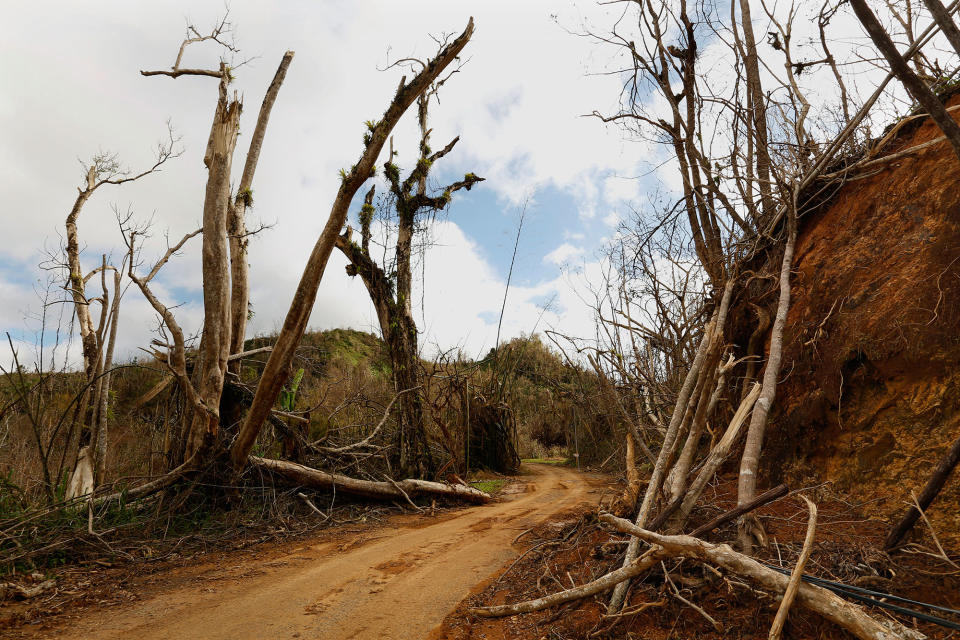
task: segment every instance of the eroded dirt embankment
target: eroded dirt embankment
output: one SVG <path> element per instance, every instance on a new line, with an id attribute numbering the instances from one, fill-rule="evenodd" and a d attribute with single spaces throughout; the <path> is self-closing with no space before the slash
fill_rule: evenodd
<path id="1" fill-rule="evenodd" d="M 138 602 L 115 608 L 96 609 L 82 613 L 74 623 L 38 634 L 44 637 L 105 639 L 136 638 L 145 640 L 171 638 L 187 639 L 321 638 L 331 640 L 352 638 L 403 639 L 425 638 L 470 590 L 516 556 L 511 543 L 518 534 L 555 514 L 584 502 L 594 490 L 585 475 L 566 468 L 546 465 L 525 465 L 526 474 L 502 502 L 457 511 L 448 517 L 425 521 L 417 516 L 391 520 L 391 525 L 356 537 L 341 536 L 336 540 L 252 558 L 231 566 L 210 565 L 183 571 L 181 580 L 167 580 L 165 587 L 137 592 Z"/>
<path id="2" fill-rule="evenodd" d="M 794 298 L 786 328 L 784 363 L 766 455 L 768 477 L 773 481 L 785 476 L 797 482 L 831 481 L 839 493 L 862 505 L 866 514 L 887 519 L 902 512 L 911 490 L 918 493 L 934 465 L 960 431 L 960 190 L 960 162 L 946 143 L 887 164 L 877 174 L 845 183 L 828 205 L 803 217 L 797 244 L 793 285 Z M 929 512 L 941 538 L 960 545 L 960 480 L 955 475 Z M 928 120 L 907 126 L 879 153 L 880 157 L 934 139 L 942 133 Z M 949 104 L 960 104 L 956 95 Z"/>

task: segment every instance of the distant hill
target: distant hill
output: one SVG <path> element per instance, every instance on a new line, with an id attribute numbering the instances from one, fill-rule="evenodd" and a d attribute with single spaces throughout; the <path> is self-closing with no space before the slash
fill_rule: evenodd
<path id="1" fill-rule="evenodd" d="M 376 375 L 388 376 L 390 372 L 389 359 L 383 343 L 380 338 L 370 333 L 351 329 L 337 329 L 309 332 L 304 335 L 299 350 L 303 357 L 311 361 L 310 372 L 315 375 L 324 375 L 332 364 L 344 367 L 353 367 L 365 365 Z M 245 350 L 251 350 L 271 345 L 275 342 L 276 336 L 256 336 L 245 342 Z"/>

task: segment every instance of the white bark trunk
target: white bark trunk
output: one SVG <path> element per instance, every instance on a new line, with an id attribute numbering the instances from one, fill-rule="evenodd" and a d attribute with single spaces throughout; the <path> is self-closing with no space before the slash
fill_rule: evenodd
<path id="1" fill-rule="evenodd" d="M 738 505 L 751 501 L 756 495 L 757 476 L 768 416 L 775 399 L 777 381 L 779 376 L 783 349 L 783 335 L 791 300 L 790 275 L 797 235 L 795 215 L 791 212 L 787 217 L 788 235 L 780 271 L 780 293 L 777 310 L 771 333 L 769 354 L 764 370 L 762 388 L 753 413 L 741 461 L 738 486 Z"/>

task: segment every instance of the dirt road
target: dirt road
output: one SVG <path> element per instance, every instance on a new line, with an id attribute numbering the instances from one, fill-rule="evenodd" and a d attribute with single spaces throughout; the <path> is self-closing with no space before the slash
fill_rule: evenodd
<path id="1" fill-rule="evenodd" d="M 291 638 L 335 640 L 358 639 L 424 639 L 472 588 L 517 556 L 510 543 L 519 533 L 550 516 L 584 501 L 591 489 L 582 475 L 569 469 L 545 465 L 527 465 L 526 486 L 497 503 L 462 510 L 450 518 L 427 524 L 387 527 L 362 540 L 304 546 L 291 554 L 229 568 L 215 567 L 192 582 L 171 591 L 148 597 L 132 605 L 90 612 L 52 637 L 104 639 L 238 639 Z"/>

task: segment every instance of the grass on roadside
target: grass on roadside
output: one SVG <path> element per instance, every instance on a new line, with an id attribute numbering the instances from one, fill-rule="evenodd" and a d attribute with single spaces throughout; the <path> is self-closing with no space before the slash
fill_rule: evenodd
<path id="1" fill-rule="evenodd" d="M 574 462 L 572 458 L 561 459 L 559 458 L 532 458 L 528 459 L 523 459 L 522 462 L 524 463 L 543 464 L 547 464 L 561 466 L 571 466 Z"/>
<path id="2" fill-rule="evenodd" d="M 470 482 L 470 485 L 475 488 L 488 494 L 494 494 L 502 489 L 507 484 L 508 480 L 506 479 L 486 479 L 484 480 L 479 480 Z"/>

